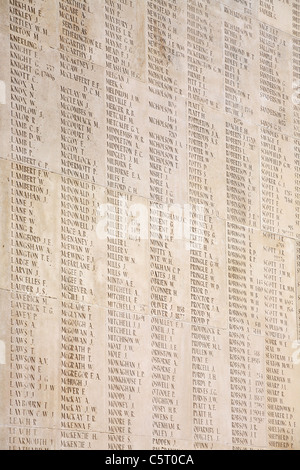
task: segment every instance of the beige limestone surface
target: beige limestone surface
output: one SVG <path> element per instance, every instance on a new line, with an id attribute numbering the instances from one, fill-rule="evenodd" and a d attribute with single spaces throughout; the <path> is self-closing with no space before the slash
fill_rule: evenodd
<path id="1" fill-rule="evenodd" d="M 298 0 L 150 0 L 0 0 L 0 215 L 0 450 L 83 449 L 127 450 L 300 449 L 300 10 Z"/>

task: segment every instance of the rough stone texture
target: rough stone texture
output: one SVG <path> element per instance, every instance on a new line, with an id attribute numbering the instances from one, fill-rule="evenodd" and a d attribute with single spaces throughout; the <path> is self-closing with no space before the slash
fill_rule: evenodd
<path id="1" fill-rule="evenodd" d="M 300 164 L 300 8 L 297 0 L 171 0 L 27 0 L 0 0 L 1 65 L 0 70 L 0 257 L 0 449 L 300 449 L 299 377 L 300 373 Z"/>

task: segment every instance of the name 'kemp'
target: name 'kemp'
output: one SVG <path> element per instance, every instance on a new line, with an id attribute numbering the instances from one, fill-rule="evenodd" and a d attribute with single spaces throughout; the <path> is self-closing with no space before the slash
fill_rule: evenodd
<path id="1" fill-rule="evenodd" d="M 149 459 L 150 464 L 154 465 L 173 464 L 179 464 L 183 465 L 190 464 L 194 465 L 193 459 L 192 459 L 191 455 L 185 456 L 187 455 L 151 455 Z M 107 457 L 105 461 L 105 465 L 131 465 L 135 469 L 138 465 L 141 457 L 119 457 L 114 455 L 111 457 Z M 142 462 L 146 462 L 146 460 L 142 460 Z"/>

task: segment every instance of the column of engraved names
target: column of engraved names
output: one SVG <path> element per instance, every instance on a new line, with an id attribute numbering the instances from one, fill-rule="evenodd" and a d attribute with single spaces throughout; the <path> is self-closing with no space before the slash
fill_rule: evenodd
<path id="1" fill-rule="evenodd" d="M 210 166 L 217 163 L 219 138 L 215 126 L 203 110 L 195 115 L 195 108 L 201 109 L 199 105 L 189 100 L 188 112 L 189 176 L 190 193 L 189 197 L 193 222 L 193 233 L 195 237 L 191 244 L 190 258 L 192 354 L 193 400 L 194 448 L 208 448 L 221 440 L 221 430 L 218 425 L 224 403 L 225 394 L 220 395 L 221 391 L 216 372 L 219 366 L 220 354 L 225 354 L 223 347 L 223 332 L 217 327 L 226 328 L 227 324 L 226 308 L 225 269 L 225 256 L 224 249 L 217 242 L 218 237 L 225 239 L 225 223 L 215 218 L 216 205 L 215 194 L 208 181 Z M 202 214 L 197 214 L 197 208 L 202 207 Z M 224 384 L 228 379 L 224 377 Z"/>
<path id="2" fill-rule="evenodd" d="M 154 1 L 148 4 L 148 74 L 149 96 L 149 147 L 150 169 L 150 252 L 151 312 L 152 394 L 152 445 L 154 449 L 168 449 L 181 447 L 180 439 L 191 438 L 186 429 L 187 415 L 182 416 L 183 411 L 189 402 L 188 394 L 183 398 L 179 381 L 180 345 L 186 335 L 186 327 L 183 321 L 188 319 L 189 309 L 186 295 L 188 290 L 183 281 L 183 267 L 188 270 L 188 252 L 183 241 L 176 243 L 172 237 L 172 227 L 176 219 L 169 211 L 169 206 L 176 202 L 182 202 L 185 195 L 185 167 L 186 157 L 184 152 L 185 128 L 184 101 L 183 97 L 186 84 L 185 77 L 185 31 L 181 28 L 185 25 L 186 17 L 185 6 L 180 2 Z M 178 212 L 176 221 L 183 222 L 182 215 Z M 183 368 L 186 357 L 182 356 Z M 188 372 L 188 365 L 183 369 Z"/>
<path id="3" fill-rule="evenodd" d="M 295 1 L 293 4 L 293 31 L 292 29 L 293 37 L 293 94 L 292 99 L 294 107 L 293 108 L 293 125 L 294 145 L 295 167 L 295 216 L 296 236 L 299 240 L 300 214 L 300 134 L 299 130 L 300 118 L 300 6 Z M 300 300 L 299 291 L 300 293 L 299 276 L 300 270 L 299 241 L 296 241 L 296 250 L 297 282 L 297 339 L 300 340 L 300 314 L 299 312 Z"/>
<path id="4" fill-rule="evenodd" d="M 227 219 L 240 224 L 257 227 L 260 221 L 259 210 L 259 193 L 260 185 L 258 145 L 258 135 L 254 120 L 258 94 L 256 87 L 249 86 L 249 82 L 255 82 L 256 54 L 256 46 L 254 40 L 256 33 L 255 25 L 249 16 L 224 7 L 224 30 L 225 78 L 225 112 L 232 115 L 232 120 L 229 116 L 225 118 L 226 179 L 227 205 Z"/>
<path id="5" fill-rule="evenodd" d="M 263 264 L 263 283 L 268 286 L 264 290 L 265 320 L 266 393 L 267 407 L 267 425 L 268 443 L 271 448 L 293 449 L 296 436 L 295 431 L 296 424 L 295 419 L 295 403 L 290 393 L 291 387 L 295 386 L 294 377 L 294 366 L 292 362 L 290 345 L 296 334 L 295 309 L 295 290 L 294 277 L 295 273 L 293 241 L 287 238 L 281 237 L 266 233 L 264 237 L 263 249 L 264 253 Z"/>
<path id="6" fill-rule="evenodd" d="M 209 0 L 205 2 L 199 2 L 195 0 L 188 0 L 187 5 L 187 19 L 186 26 L 187 30 L 188 82 L 188 97 L 192 100 L 209 106 L 217 110 L 221 109 L 221 104 L 224 99 L 223 70 L 223 60 L 222 56 L 223 52 L 222 23 L 221 6 Z M 231 67 L 231 64 L 226 67 Z"/>
<path id="7" fill-rule="evenodd" d="M 291 111 L 292 101 L 291 97 L 292 72 L 288 64 L 292 59 L 292 41 L 290 36 L 271 26 L 260 22 L 259 29 L 260 50 L 259 59 L 260 96 L 261 100 L 260 110 L 261 138 L 261 170 L 262 192 L 262 225 L 265 230 L 290 236 L 294 236 L 297 213 L 297 206 L 295 216 L 295 178 L 296 178 L 294 158 L 290 128 L 292 115 Z"/>
<path id="8" fill-rule="evenodd" d="M 265 410 L 264 397 L 263 342 L 262 338 L 263 326 L 255 301 L 256 294 L 255 289 L 256 261 L 252 238 L 252 230 L 242 226 L 260 227 L 260 170 L 258 146 L 259 136 L 255 112 L 258 106 L 257 67 L 256 55 L 258 51 L 256 38 L 258 25 L 250 16 L 224 7 L 225 75 L 225 111 L 233 116 L 225 118 L 226 169 L 227 203 L 227 219 L 241 225 L 228 224 L 228 238 L 227 242 L 228 256 L 229 327 L 230 388 L 231 392 L 232 436 L 232 444 L 235 449 L 263 446 L 266 440 L 264 429 Z"/>
<path id="9" fill-rule="evenodd" d="M 10 23 L 10 53 L 11 139 L 11 303 L 10 408 L 9 449 L 54 449 L 54 436 L 45 430 L 54 426 L 55 418 L 51 402 L 55 395 L 56 386 L 49 378 L 49 368 L 53 366 L 54 353 L 52 359 L 37 342 L 38 333 L 43 327 L 43 323 L 47 321 L 51 324 L 55 314 L 55 301 L 50 298 L 49 291 L 54 294 L 50 282 L 53 259 L 53 233 L 49 231 L 47 235 L 39 229 L 41 213 L 51 210 L 51 178 L 43 163 L 39 161 L 35 143 L 41 141 L 39 102 L 39 85 L 45 83 L 41 76 L 42 68 L 40 62 L 43 56 L 39 43 L 47 33 L 39 34 L 34 26 L 40 14 L 34 3 L 28 4 L 9 1 Z M 42 336 L 46 344 L 49 338 Z"/>
<path id="10" fill-rule="evenodd" d="M 231 114 L 237 118 L 249 119 L 253 119 L 255 115 L 255 108 L 257 92 L 255 85 L 255 75 L 253 72 L 256 61 L 256 47 L 255 42 L 256 28 L 256 24 L 250 16 L 236 10 L 223 6 L 222 12 L 223 16 L 224 52 L 224 59 L 225 75 L 224 79 L 225 103 L 225 112 Z"/>
<path id="11" fill-rule="evenodd" d="M 94 54 L 102 47 L 100 42 L 89 36 L 86 24 L 92 13 L 86 3 L 70 2 L 62 0 L 59 4 L 60 32 L 60 83 L 61 157 L 61 351 L 60 448 L 92 448 L 103 419 L 99 414 L 99 404 L 102 358 L 97 356 L 98 352 L 99 332 L 97 328 L 100 314 L 100 307 L 92 307 L 96 300 L 95 283 L 95 275 L 94 238 L 96 225 L 97 193 L 96 183 L 101 176 L 99 165 L 102 149 L 94 145 L 100 141 L 100 115 L 103 104 L 101 90 L 101 72 L 93 62 Z"/>
<path id="12" fill-rule="evenodd" d="M 295 138 L 299 139 L 300 137 L 299 127 L 300 123 L 300 5 L 294 2 L 292 7 L 293 17 L 293 27 L 292 31 L 293 39 L 292 48 L 293 46 L 292 54 L 293 64 L 292 73 L 293 87 L 293 91 L 292 102 L 294 106 L 293 109 L 293 134 Z M 299 226 L 299 206 L 297 212 L 298 213 L 297 222 L 297 226 Z"/>
<path id="13" fill-rule="evenodd" d="M 221 175 L 225 168 L 219 150 L 221 136 L 220 115 L 216 118 L 216 110 L 220 110 L 220 90 L 223 84 L 222 71 L 217 47 L 213 48 L 212 41 L 221 41 L 221 18 L 215 15 L 211 5 L 189 1 L 187 7 L 187 20 L 188 98 L 188 140 L 189 162 L 188 166 L 189 198 L 193 223 L 192 230 L 193 238 L 190 249 L 191 317 L 192 369 L 193 437 L 194 449 L 211 449 L 218 446 L 228 432 L 222 424 L 222 409 L 226 408 L 224 389 L 221 395 L 218 367 L 220 363 L 220 357 L 226 355 L 223 345 L 224 332 L 216 326 L 227 327 L 226 306 L 226 292 L 223 288 L 225 281 L 224 269 L 225 254 L 221 255 L 216 244 L 217 238 L 225 239 L 225 222 L 215 220 L 217 215 L 224 214 L 224 204 L 220 204 L 219 191 L 223 193 L 225 186 L 225 179 Z M 221 169 L 217 188 L 211 184 L 215 167 Z M 214 80 L 215 86 L 213 94 L 208 84 L 210 80 Z M 214 38 L 213 27 L 217 30 L 216 21 L 219 27 L 219 32 Z M 197 215 L 197 207 L 203 210 Z M 223 383 L 225 386 L 227 378 L 223 377 Z M 207 21 L 208 14 L 211 21 Z"/>
<path id="14" fill-rule="evenodd" d="M 104 3 L 105 13 L 106 94 L 107 169 L 107 202 L 115 209 L 109 220 L 109 233 L 107 243 L 107 276 L 108 338 L 107 342 L 108 366 L 108 449 L 131 449 L 137 446 L 136 436 L 148 434 L 145 420 L 142 427 L 139 415 L 146 412 L 140 410 L 142 396 L 145 396 L 144 381 L 145 370 L 144 360 L 139 353 L 140 348 L 147 347 L 142 341 L 143 332 L 146 326 L 147 300 L 145 293 L 145 283 L 138 275 L 139 267 L 147 265 L 147 244 L 138 239 L 132 238 L 127 231 L 127 219 L 132 203 L 144 203 L 139 195 L 146 197 L 148 193 L 143 181 L 147 178 L 146 145 L 145 133 L 142 127 L 146 105 L 143 56 L 145 55 L 144 46 L 144 37 L 137 31 L 143 31 L 144 16 L 142 3 L 129 1 L 113 2 L 106 0 Z"/>
<path id="15" fill-rule="evenodd" d="M 245 227 L 228 223 L 227 233 L 228 237 L 228 280 L 229 302 L 229 349 L 230 371 L 231 409 L 232 433 L 232 444 L 234 449 L 243 449 L 258 446 L 266 446 L 265 421 L 265 399 L 264 356 L 264 344 L 263 340 L 264 324 L 259 308 L 256 286 L 256 268 L 258 257 L 254 247 L 253 234 L 259 233 Z"/>

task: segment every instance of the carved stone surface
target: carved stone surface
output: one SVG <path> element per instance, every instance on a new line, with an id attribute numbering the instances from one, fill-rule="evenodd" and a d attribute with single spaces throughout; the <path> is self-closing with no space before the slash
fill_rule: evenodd
<path id="1" fill-rule="evenodd" d="M 300 126 L 300 7 L 297 0 L 17 0 L 0 1 L 1 66 L 0 71 L 0 257 L 0 448 L 9 450 L 68 449 L 132 450 L 137 449 L 300 449 Z"/>

